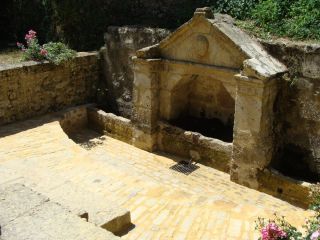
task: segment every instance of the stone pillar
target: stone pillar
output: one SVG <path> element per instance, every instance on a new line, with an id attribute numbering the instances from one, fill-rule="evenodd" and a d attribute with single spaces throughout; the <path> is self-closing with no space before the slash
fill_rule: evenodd
<path id="1" fill-rule="evenodd" d="M 152 63 L 147 60 L 135 58 L 134 61 L 134 72 L 133 95 L 133 111 L 132 120 L 135 128 L 133 134 L 133 145 L 139 148 L 149 151 L 153 151 L 156 149 L 158 125 L 159 97 L 158 99 L 159 89 L 159 73 L 155 71 L 156 67 Z"/>
<path id="2" fill-rule="evenodd" d="M 240 184 L 256 189 L 258 188 L 258 182 L 257 175 L 258 171 L 263 169 L 268 166 L 272 158 L 274 149 L 273 142 L 273 123 L 274 121 L 273 106 L 277 92 L 276 81 L 274 80 L 269 80 L 265 82 L 259 79 L 246 77 L 241 75 L 236 75 L 237 85 L 237 90 L 235 112 L 234 139 L 233 144 L 233 152 L 230 175 L 232 180 Z"/>

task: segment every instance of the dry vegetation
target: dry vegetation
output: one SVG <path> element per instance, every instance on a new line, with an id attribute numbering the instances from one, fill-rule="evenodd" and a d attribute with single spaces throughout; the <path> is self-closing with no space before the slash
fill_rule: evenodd
<path id="1" fill-rule="evenodd" d="M 21 51 L 14 49 L 10 49 L 6 50 L 0 51 L 0 65 L 5 64 L 13 64 L 19 62 L 20 62 L 22 55 Z"/>

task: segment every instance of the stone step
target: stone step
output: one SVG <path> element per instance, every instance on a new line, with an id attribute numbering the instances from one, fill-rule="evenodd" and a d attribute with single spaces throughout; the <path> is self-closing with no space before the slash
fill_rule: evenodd
<path id="1" fill-rule="evenodd" d="M 111 240 L 120 239 L 111 233 L 84 220 L 60 205 L 51 201 L 46 197 L 37 193 L 21 184 L 15 184 L 0 188 L 0 208 L 1 216 L 0 220 L 1 232 L 1 236 L 2 240 L 63 240 L 86 240 L 90 239 L 99 240 Z"/>
<path id="2" fill-rule="evenodd" d="M 114 202 L 109 200 L 103 195 L 98 192 L 91 191 L 90 192 L 88 188 L 84 188 L 80 183 L 75 183 L 69 179 L 63 184 L 45 193 L 50 197 L 50 199 L 68 208 L 72 212 L 77 215 L 88 219 L 88 221 L 113 233 L 117 235 L 121 233 L 125 232 L 133 226 L 131 222 L 131 217 L 130 212 L 122 207 L 118 204 Z"/>

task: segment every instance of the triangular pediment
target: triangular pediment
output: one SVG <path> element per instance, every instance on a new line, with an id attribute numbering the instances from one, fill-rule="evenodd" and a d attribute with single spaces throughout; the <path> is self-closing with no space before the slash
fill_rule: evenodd
<path id="1" fill-rule="evenodd" d="M 169 36 L 158 44 L 137 51 L 137 58 L 146 59 L 159 59 L 201 64 L 209 66 L 229 68 L 240 71 L 248 77 L 263 79 L 269 79 L 274 77 L 287 71 L 286 67 L 276 59 L 266 52 L 260 43 L 256 39 L 251 37 L 233 24 L 232 20 L 227 17 L 222 15 L 214 16 L 208 12 L 208 8 L 197 9 L 194 16 L 191 20 L 184 24 Z"/>
<path id="2" fill-rule="evenodd" d="M 230 39 L 207 19 L 200 16 L 201 17 L 194 18 L 190 21 L 181 27 L 169 37 L 160 42 L 159 46 L 161 58 L 173 60 L 192 62 L 196 63 L 240 69 L 242 66 L 244 61 L 247 57 Z"/>

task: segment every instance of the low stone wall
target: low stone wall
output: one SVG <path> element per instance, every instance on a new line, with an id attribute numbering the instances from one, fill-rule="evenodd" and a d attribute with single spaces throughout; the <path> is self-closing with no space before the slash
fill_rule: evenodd
<path id="1" fill-rule="evenodd" d="M 232 143 L 226 143 L 219 140 L 206 137 L 198 133 L 183 130 L 177 127 L 172 126 L 166 123 L 162 122 L 160 125 L 160 129 L 158 137 L 158 150 L 168 153 L 173 154 L 190 159 L 195 157 L 190 155 L 197 155 L 195 161 L 222 171 L 229 173 L 231 157 L 232 153 Z"/>
<path id="2" fill-rule="evenodd" d="M 131 121 L 131 120 L 118 116 L 112 113 L 107 113 L 103 111 L 93 107 L 89 107 L 87 110 L 89 126 L 93 129 L 99 132 L 116 139 L 132 144 L 133 132 L 133 127 Z"/>
<path id="3" fill-rule="evenodd" d="M 300 207 L 304 208 L 308 208 L 312 200 L 310 196 L 310 193 L 313 185 L 309 183 L 295 180 L 291 178 L 284 176 L 278 172 L 274 170 L 265 169 L 264 171 L 259 173 L 258 176 L 259 187 L 258 190 L 274 196 L 289 202 Z"/>
<path id="4" fill-rule="evenodd" d="M 46 113 L 56 111 L 68 107 L 94 101 L 96 96 L 96 88 L 99 78 L 99 62 L 97 53 L 79 53 L 75 59 L 69 62 L 57 66 L 53 64 L 47 63 L 26 62 L 10 65 L 4 65 L 0 66 L 0 125 L 36 116 L 42 115 Z"/>

